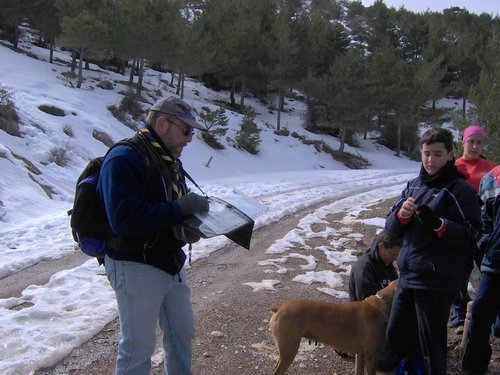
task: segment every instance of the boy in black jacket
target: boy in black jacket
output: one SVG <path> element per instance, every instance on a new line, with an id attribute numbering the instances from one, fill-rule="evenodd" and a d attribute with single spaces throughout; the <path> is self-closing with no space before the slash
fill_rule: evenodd
<path id="1" fill-rule="evenodd" d="M 449 130 L 441 128 L 432 128 L 424 133 L 420 140 L 422 165 L 419 177 L 409 182 L 387 218 L 385 228 L 396 236 L 404 238 L 398 261 L 400 276 L 387 331 L 388 342 L 401 356 L 423 358 L 426 375 L 446 375 L 447 349 L 447 325 L 451 304 L 459 289 L 461 277 L 466 260 L 475 249 L 475 237 L 481 226 L 479 201 L 474 189 L 469 186 L 454 165 L 453 136 Z"/>

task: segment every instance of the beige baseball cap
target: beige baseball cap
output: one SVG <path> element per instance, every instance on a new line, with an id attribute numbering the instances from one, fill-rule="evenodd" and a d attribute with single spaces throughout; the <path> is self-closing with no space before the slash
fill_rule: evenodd
<path id="1" fill-rule="evenodd" d="M 202 125 L 197 122 L 193 114 L 192 107 L 182 100 L 176 97 L 169 97 L 158 100 L 150 109 L 150 111 L 154 111 L 173 116 L 177 118 L 185 123 L 190 126 L 194 128 L 206 131 L 207 129 Z"/>

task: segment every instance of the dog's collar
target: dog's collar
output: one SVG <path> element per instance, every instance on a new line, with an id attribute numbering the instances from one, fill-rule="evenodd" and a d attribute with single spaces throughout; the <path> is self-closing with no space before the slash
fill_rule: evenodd
<path id="1" fill-rule="evenodd" d="M 389 305 L 389 302 L 382 296 L 377 293 L 375 295 L 379 300 L 383 302 L 387 305 Z"/>

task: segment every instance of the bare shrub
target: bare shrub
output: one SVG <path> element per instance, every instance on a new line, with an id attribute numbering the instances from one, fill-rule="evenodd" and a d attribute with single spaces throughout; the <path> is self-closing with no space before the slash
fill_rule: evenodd
<path id="1" fill-rule="evenodd" d="M 77 74 L 74 72 L 70 71 L 66 71 L 66 72 L 61 73 L 63 79 L 66 83 L 66 85 L 72 88 L 74 88 L 76 87 L 75 83 L 77 79 Z"/>
<path id="2" fill-rule="evenodd" d="M 135 121 L 142 116 L 144 112 L 139 102 L 144 100 L 141 95 L 131 90 L 129 90 L 124 94 L 122 99 L 120 103 L 119 109 L 130 114 Z"/>
<path id="3" fill-rule="evenodd" d="M 56 146 L 49 150 L 48 162 L 50 163 L 52 162 L 61 167 L 66 167 L 69 161 L 69 158 L 67 154 L 67 150 L 64 147 L 60 146 Z"/>
<path id="4" fill-rule="evenodd" d="M 332 149 L 330 145 L 325 142 L 321 140 L 311 140 L 306 137 L 293 132 L 291 136 L 298 139 L 304 144 L 309 145 L 313 145 L 318 152 L 325 152 L 331 155 L 333 159 L 341 162 L 349 168 L 352 169 L 363 169 L 370 165 L 370 162 L 361 156 L 352 154 L 347 152 Z"/>
<path id="5" fill-rule="evenodd" d="M 284 128 L 279 130 L 275 130 L 272 132 L 276 135 L 281 136 L 289 136 L 290 134 L 289 130 L 286 128 Z"/>
<path id="6" fill-rule="evenodd" d="M 131 129 L 136 130 L 138 125 L 133 121 L 141 120 L 144 116 L 144 112 L 141 106 L 140 101 L 144 101 L 144 98 L 139 94 L 130 90 L 126 92 L 121 92 L 123 97 L 118 107 L 115 105 L 111 105 L 106 108 L 113 114 L 116 119 Z"/>
<path id="7" fill-rule="evenodd" d="M 115 143 L 107 133 L 101 132 L 95 129 L 93 129 L 93 131 L 92 136 L 97 140 L 101 142 L 108 147 L 110 147 Z"/>
<path id="8" fill-rule="evenodd" d="M 63 132 L 70 137 L 73 137 L 74 135 L 73 131 L 70 125 L 66 124 L 63 128 Z"/>
<path id="9" fill-rule="evenodd" d="M 14 105 L 11 94 L 4 88 L 0 84 L 0 129 L 13 136 L 21 137 L 21 133 L 19 127 L 19 120 L 20 120 Z"/>
<path id="10" fill-rule="evenodd" d="M 113 90 L 114 87 L 113 86 L 112 82 L 105 80 L 101 81 L 99 81 L 96 86 L 102 89 L 107 90 Z"/>

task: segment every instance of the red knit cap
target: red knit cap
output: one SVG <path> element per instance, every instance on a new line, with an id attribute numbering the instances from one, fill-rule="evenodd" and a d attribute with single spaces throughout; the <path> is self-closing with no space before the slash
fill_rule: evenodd
<path id="1" fill-rule="evenodd" d="M 486 139 L 486 133 L 483 127 L 479 125 L 469 125 L 463 132 L 463 136 L 462 141 L 463 145 L 467 139 L 468 138 L 473 135 L 480 135 L 483 140 Z"/>

